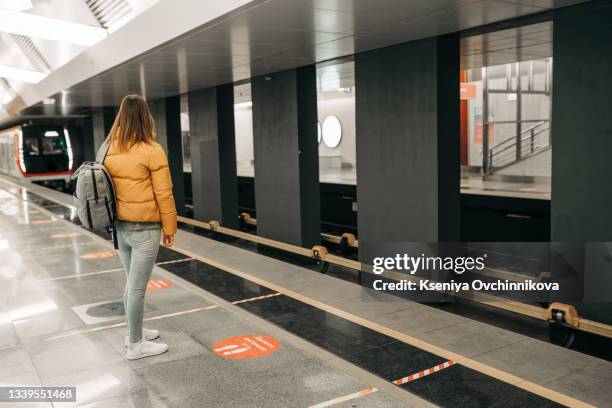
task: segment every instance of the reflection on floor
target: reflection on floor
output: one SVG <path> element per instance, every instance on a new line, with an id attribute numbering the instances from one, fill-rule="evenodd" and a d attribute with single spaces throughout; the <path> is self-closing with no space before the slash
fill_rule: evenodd
<path id="1" fill-rule="evenodd" d="M 509 197 L 528 198 L 550 200 L 551 188 L 550 183 L 537 181 L 532 183 L 524 182 L 483 180 L 481 176 L 472 176 L 470 177 L 461 179 L 461 193 L 468 194 L 491 195 Z M 347 169 L 336 168 L 320 167 L 319 174 L 320 182 L 324 183 L 356 185 L 357 181 L 356 172 L 356 168 L 345 168 Z M 250 177 L 254 177 L 254 168 L 252 164 L 248 162 L 239 162 L 237 169 L 238 176 Z"/>

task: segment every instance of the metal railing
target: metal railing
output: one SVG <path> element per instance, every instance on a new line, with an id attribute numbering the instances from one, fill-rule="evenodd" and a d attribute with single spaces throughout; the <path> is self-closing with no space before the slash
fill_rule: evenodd
<path id="1" fill-rule="evenodd" d="M 495 171 L 504 168 L 534 155 L 539 152 L 549 148 L 551 144 L 549 120 L 542 120 L 535 125 L 521 132 L 520 138 L 513 137 L 505 140 L 491 147 L 488 152 L 488 167 L 485 174 L 491 174 Z"/>

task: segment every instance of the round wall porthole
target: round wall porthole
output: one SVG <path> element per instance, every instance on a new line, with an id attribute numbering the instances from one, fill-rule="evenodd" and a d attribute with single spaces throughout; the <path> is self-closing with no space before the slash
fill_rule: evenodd
<path id="1" fill-rule="evenodd" d="M 325 144 L 330 148 L 336 148 L 340 144 L 342 136 L 342 129 L 340 121 L 337 117 L 332 115 L 327 117 L 324 121 L 322 127 L 322 138 Z"/>
<path id="2" fill-rule="evenodd" d="M 322 129 L 321 124 L 318 120 L 317 122 L 318 139 L 318 143 L 320 144 L 322 139 Z"/>

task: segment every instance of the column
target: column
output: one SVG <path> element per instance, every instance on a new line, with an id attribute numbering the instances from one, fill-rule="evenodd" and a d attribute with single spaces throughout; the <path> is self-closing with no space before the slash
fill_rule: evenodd
<path id="1" fill-rule="evenodd" d="M 94 158 L 98 149 L 109 133 L 114 122 L 117 111 L 117 107 L 97 107 L 99 108 L 94 108 L 92 116 L 94 151 Z"/>
<path id="2" fill-rule="evenodd" d="M 157 136 L 157 142 L 163 146 L 168 156 L 169 166 L 172 178 L 173 186 L 173 193 L 178 215 L 185 215 L 185 202 L 183 165 L 182 150 L 182 137 L 180 123 L 180 97 L 179 95 L 151 102 L 149 104 L 151 112 L 156 124 Z"/>
<path id="3" fill-rule="evenodd" d="M 316 71 L 314 65 L 253 78 L 252 83 L 254 154 L 255 166 L 255 189 L 258 235 L 308 248 L 320 243 L 320 201 L 318 165 Z"/>
<path id="4" fill-rule="evenodd" d="M 612 306 L 610 291 L 612 280 L 609 271 L 610 244 L 586 244 L 582 250 L 577 243 L 590 242 L 612 242 L 612 116 L 609 111 L 612 104 L 612 48 L 609 43 L 612 36 L 612 7 L 609 2 L 590 2 L 586 4 L 556 10 L 554 16 L 553 55 L 552 133 L 552 177 L 551 232 L 552 241 L 574 243 L 568 245 L 582 262 L 575 264 L 578 271 L 584 266 L 584 278 L 579 278 L 577 285 L 583 284 L 584 302 L 576 304 L 579 314 L 583 317 L 612 325 Z"/>
<path id="5" fill-rule="evenodd" d="M 236 172 L 236 159 L 234 125 L 234 110 L 233 83 L 189 93 L 189 120 L 191 136 L 192 190 L 195 218 L 207 222 L 213 220 L 220 221 L 221 225 L 231 228 L 238 229 L 238 188 Z"/>
<path id="6" fill-rule="evenodd" d="M 551 224 L 553 241 L 612 241 L 612 117 L 610 110 L 612 106 L 612 48 L 609 41 L 612 36 L 612 7 L 600 7 L 606 5 L 600 3 L 598 7 L 573 7 L 555 12 L 554 27 L 553 54 L 552 149 L 552 187 Z"/>
<path id="7" fill-rule="evenodd" d="M 360 241 L 371 242 L 397 241 L 430 242 L 459 240 L 460 198 L 459 71 L 459 39 L 455 36 L 446 36 L 407 43 L 355 55 L 358 229 Z"/>

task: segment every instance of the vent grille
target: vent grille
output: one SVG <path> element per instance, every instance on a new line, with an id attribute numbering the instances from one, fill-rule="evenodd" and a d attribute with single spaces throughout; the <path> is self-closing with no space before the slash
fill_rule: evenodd
<path id="1" fill-rule="evenodd" d="M 46 60 L 40 52 L 36 46 L 29 37 L 23 35 L 11 34 L 11 37 L 24 54 L 30 61 L 37 70 L 48 73 L 51 71 L 51 68 Z"/>
<path id="2" fill-rule="evenodd" d="M 97 19 L 101 26 L 107 29 L 111 27 L 120 20 L 129 14 L 132 10 L 132 9 L 128 1 L 124 0 L 86 0 L 86 3 L 95 17 Z"/>

